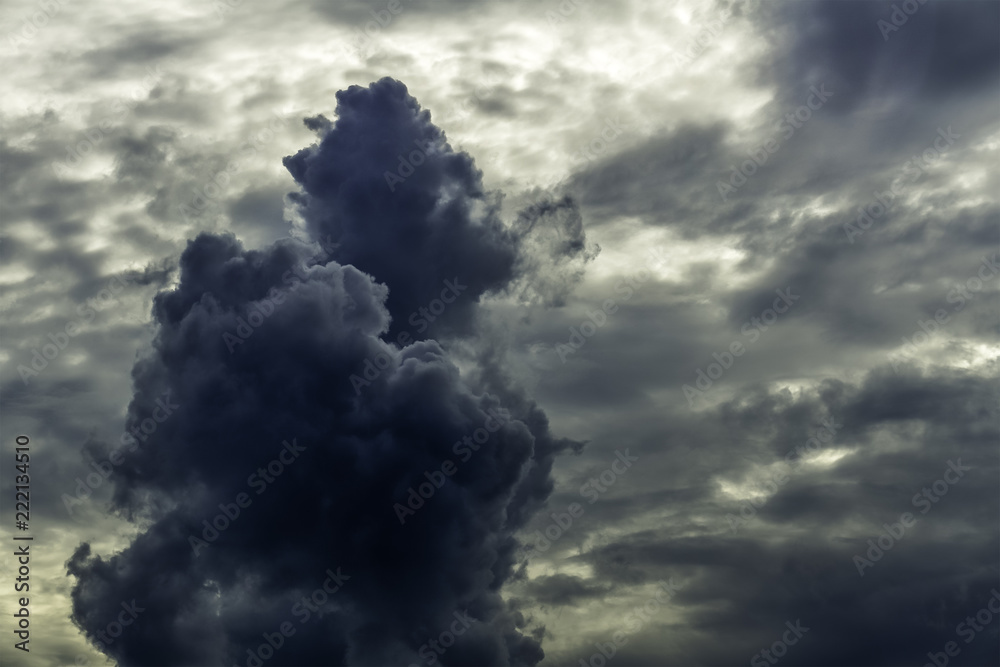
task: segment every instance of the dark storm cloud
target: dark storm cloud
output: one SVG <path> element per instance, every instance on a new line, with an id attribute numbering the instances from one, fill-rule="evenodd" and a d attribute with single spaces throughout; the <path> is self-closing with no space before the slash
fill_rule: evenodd
<path id="1" fill-rule="evenodd" d="M 571 199 L 542 203 L 522 215 L 512 230 L 504 226 L 499 215 L 499 198 L 483 189 L 480 173 L 469 155 L 452 151 L 443 134 L 400 82 L 384 78 L 366 89 L 357 86 L 338 92 L 337 123 L 330 125 L 314 118 L 308 124 L 323 132 L 320 143 L 285 159 L 285 165 L 306 192 L 292 195 L 313 237 L 335 246 L 331 257 L 378 277 L 390 286 L 387 306 L 393 317 L 390 335 L 413 327 L 418 312 L 449 289 L 447 280 L 464 286 L 461 295 L 449 294 L 453 301 L 427 328 L 427 334 L 469 333 L 476 304 L 485 293 L 503 291 L 517 277 L 526 276 L 539 292 L 557 300 L 566 287 L 559 272 L 565 267 L 569 284 L 589 255 L 579 213 Z M 536 224 L 539 217 L 546 217 L 544 224 Z M 424 334 L 417 324 L 416 336 Z"/>
<path id="2" fill-rule="evenodd" d="M 453 611 L 465 611 L 487 626 L 502 616 L 503 603 L 496 594 L 514 542 L 504 512 L 531 458 L 535 438 L 519 421 L 498 432 L 403 526 L 392 508 L 446 458 L 453 458 L 452 444 L 484 423 L 499 403 L 469 391 L 435 342 L 421 342 L 399 352 L 376 339 L 388 324 L 384 289 L 355 269 L 332 264 L 307 268 L 305 280 L 284 286 L 281 277 L 309 254 L 289 241 L 265 251 L 244 251 L 230 238 L 201 236 L 184 252 L 179 290 L 157 297 L 156 315 L 161 327 L 154 356 L 136 368 L 137 393 L 130 412 L 134 424 L 151 415 L 164 390 L 180 406 L 117 471 L 116 498 L 123 511 L 151 514 L 157 523 L 121 556 L 71 566 L 82 576 L 75 594 L 79 621 L 91 633 L 90 614 L 124 596 L 148 601 L 157 615 L 137 619 L 137 629 L 110 647 L 109 652 L 127 664 L 210 664 L 244 659 L 246 649 L 291 617 L 293 601 L 320 585 L 325 569 L 339 567 L 350 576 L 334 605 L 351 615 L 319 621 L 327 632 L 310 640 L 296 637 L 272 664 L 303 664 L 324 661 L 392 662 L 414 658 L 419 644 L 445 627 Z M 294 439 L 306 449 L 301 463 L 294 464 L 209 547 L 196 557 L 186 537 L 202 534 L 201 522 L 248 489 L 247 475 L 279 455 L 282 441 Z M 239 318 L 275 284 L 285 294 L 275 313 L 231 354 L 222 335 L 236 331 Z M 393 365 L 357 397 L 347 378 L 380 352 L 391 356 Z M 258 598 L 255 612 L 227 608 L 248 586 Z M 205 586 L 218 587 L 223 613 L 210 621 L 213 607 Z M 208 622 L 205 641 L 176 629 Z M 156 588 L 151 582 L 162 577 L 178 580 L 176 586 Z M 142 502 L 150 495 L 169 510 L 154 511 Z M 517 660 L 503 651 L 488 661 Z M 100 575 L 121 566 L 125 576 Z"/>
<path id="3" fill-rule="evenodd" d="M 294 195 L 311 235 L 337 244 L 333 259 L 354 265 L 391 285 L 387 305 L 394 318 L 392 334 L 414 324 L 408 318 L 448 289 L 445 280 L 467 285 L 467 291 L 451 297 L 454 301 L 428 330 L 429 334 L 454 329 L 466 334 L 476 304 L 485 291 L 502 289 L 512 280 L 517 256 L 516 240 L 500 221 L 496 204 L 483 191 L 479 172 L 468 154 L 453 152 L 440 131 L 399 82 L 384 78 L 367 89 L 355 86 L 337 93 L 339 118 L 320 143 L 286 159 L 285 164 L 306 193 Z"/>
<path id="4" fill-rule="evenodd" d="M 972 89 L 993 85 L 1000 70 L 1000 36 L 996 30 L 1000 19 L 1000 5 L 991 1 L 931 2 L 912 0 L 905 2 L 859 2 L 835 0 L 808 0 L 794 3 L 764 3 L 758 15 L 761 31 L 777 40 L 779 47 L 773 53 L 765 77 L 783 87 L 785 100 L 795 95 L 797 90 L 824 83 L 841 93 L 831 102 L 831 109 L 850 111 L 868 101 L 896 97 L 927 100 L 967 93 Z"/>
<path id="5" fill-rule="evenodd" d="M 400 347 L 381 341 L 392 320 L 438 295 L 441 281 L 457 277 L 472 293 L 461 311 L 471 327 L 478 296 L 518 280 L 519 235 L 502 227 L 490 206 L 478 208 L 484 193 L 469 156 L 453 153 L 400 83 L 385 79 L 367 88 L 340 92 L 336 125 L 309 120 L 311 127 L 328 130 L 321 144 L 285 161 L 309 194 L 300 195 L 310 232 L 346 264 L 332 261 L 323 247 L 287 239 L 260 250 L 246 250 L 231 236 L 201 235 L 190 243 L 180 259 L 180 285 L 155 298 L 154 315 L 158 328 L 152 351 L 136 364 L 127 427 L 151 424 L 151 432 L 114 472 L 116 510 L 150 525 L 125 551 L 104 560 L 83 544 L 67 565 L 79 581 L 73 593 L 75 620 L 95 643 L 108 615 L 125 599 L 147 608 L 125 635 L 101 649 L 124 664 L 246 664 L 247 654 L 287 620 L 300 629 L 268 664 L 385 664 L 423 660 L 419 647 L 451 626 L 457 611 L 472 617 L 472 625 L 440 659 L 445 664 L 535 664 L 544 656 L 524 614 L 500 598 L 499 589 L 514 573 L 517 532 L 552 490 L 551 469 L 555 454 L 580 444 L 550 436 L 546 417 L 500 369 L 501 348 L 484 346 L 467 382 L 435 339 Z M 424 165 L 393 193 L 382 173 L 416 137 L 437 146 Z M 297 600 L 320 586 L 328 568 L 349 576 L 318 617 L 300 625 L 292 610 Z M 458 466 L 414 515 L 401 514 L 395 507 L 447 460 Z M 245 491 L 252 500 L 209 545 L 193 547 L 188 537 L 208 538 L 204 525 Z M 304 447 L 257 495 L 248 476 L 278 457 L 285 441 Z M 505 410 L 509 415 L 468 458 L 453 446 Z M 384 359 L 377 377 L 357 391 L 349 379 L 371 359 Z M 571 219 L 561 223 L 570 256 L 583 252 L 582 228 Z M 165 399 L 171 416 L 162 420 Z"/>

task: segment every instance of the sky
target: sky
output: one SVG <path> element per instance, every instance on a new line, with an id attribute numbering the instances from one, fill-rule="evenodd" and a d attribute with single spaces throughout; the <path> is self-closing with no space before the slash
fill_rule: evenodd
<path id="1" fill-rule="evenodd" d="M 762 0 L 678 1 L 378 0 L 166 3 L 7 0 L 0 23 L 0 221 L 0 410 L 4 664 L 45 665 L 934 665 L 1000 665 L 998 390 L 1000 2 L 972 0 Z M 30 517 L 15 516 L 14 497 L 30 486 Z"/>

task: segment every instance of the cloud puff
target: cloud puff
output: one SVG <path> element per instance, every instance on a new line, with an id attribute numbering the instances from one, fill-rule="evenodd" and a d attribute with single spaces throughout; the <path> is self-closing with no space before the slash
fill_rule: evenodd
<path id="1" fill-rule="evenodd" d="M 420 648 L 466 613 L 472 624 L 439 659 L 445 664 L 534 664 L 544 657 L 537 639 L 522 633 L 528 620 L 500 597 L 500 588 L 513 574 L 518 544 L 513 535 L 552 490 L 550 472 L 554 455 L 576 443 L 551 437 L 545 415 L 500 372 L 496 349 L 464 376 L 438 341 L 427 338 L 402 347 L 382 340 L 401 315 L 433 299 L 447 278 L 467 283 L 470 295 L 447 320 L 454 330 L 471 330 L 477 298 L 490 289 L 504 289 L 514 279 L 518 242 L 484 201 L 471 157 L 452 152 L 400 83 L 389 80 L 339 93 L 337 124 L 311 123 L 326 133 L 321 143 L 285 161 L 306 192 L 297 198 L 310 233 L 326 245 L 286 239 L 260 250 L 246 250 L 233 236 L 204 234 L 189 242 L 180 260 L 180 284 L 155 298 L 153 313 L 159 328 L 151 350 L 133 369 L 134 393 L 126 425 L 141 439 L 114 471 L 114 507 L 145 528 L 125 551 L 104 559 L 82 544 L 67 565 L 78 581 L 73 593 L 74 619 L 98 647 L 123 664 L 245 664 L 252 652 L 285 621 L 296 627 L 268 664 L 385 664 L 425 660 Z M 382 175 L 402 148 L 430 141 L 427 161 L 393 192 Z M 121 637 L 106 643 L 100 634 L 121 603 L 134 601 L 145 610 Z M 323 585 L 330 571 L 347 577 L 307 621 L 296 615 L 296 604 Z M 427 481 L 440 485 L 415 513 L 401 514 L 394 506 Z M 219 514 L 242 505 L 239 516 L 217 521 L 218 537 L 207 528 Z M 363 387 L 350 382 L 351 375 L 370 378 Z M 380 372 L 363 375 L 373 359 Z"/>
<path id="2" fill-rule="evenodd" d="M 334 246 L 331 253 L 338 262 L 352 264 L 391 285 L 387 305 L 394 318 L 394 334 L 420 307 L 425 307 L 446 288 L 444 281 L 457 279 L 469 288 L 432 326 L 429 332 L 452 329 L 467 333 L 476 301 L 487 291 L 501 289 L 513 278 L 517 252 L 516 238 L 501 224 L 497 204 L 485 195 L 479 171 L 468 154 L 453 152 L 442 131 L 431 123 L 429 112 L 421 109 L 402 83 L 385 78 L 364 89 L 356 85 L 338 93 L 337 122 L 328 128 L 320 142 L 283 161 L 305 194 L 293 194 L 310 234 Z"/>

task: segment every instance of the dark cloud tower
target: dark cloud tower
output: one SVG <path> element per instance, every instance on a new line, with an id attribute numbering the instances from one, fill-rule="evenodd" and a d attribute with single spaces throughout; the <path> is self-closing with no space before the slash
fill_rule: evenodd
<path id="1" fill-rule="evenodd" d="M 576 443 L 551 438 L 544 414 L 502 376 L 495 350 L 481 353 L 479 367 L 461 374 L 447 352 L 449 339 L 474 345 L 479 297 L 520 280 L 522 238 L 506 229 L 486 196 L 471 157 L 453 151 L 401 83 L 387 79 L 338 93 L 337 122 L 309 119 L 322 141 L 284 161 L 304 191 L 294 196 L 315 244 L 286 240 L 261 250 L 247 250 L 231 236 L 202 235 L 190 242 L 180 261 L 180 285 L 155 299 L 154 315 L 159 327 L 153 348 L 133 369 L 134 393 L 126 422 L 145 438 L 115 471 L 115 509 L 145 527 L 127 549 L 106 559 L 82 545 L 67 564 L 75 578 L 74 619 L 100 649 L 124 665 L 257 664 L 252 654 L 272 637 L 263 665 L 426 664 L 432 655 L 442 664 L 536 664 L 544 654 L 519 613 L 500 597 L 500 588 L 515 572 L 516 531 L 550 493 L 552 456 Z M 419 332 L 408 320 L 457 281 L 462 288 L 440 316 Z M 409 490 L 433 483 L 433 495 L 401 523 L 395 504 L 406 502 Z M 109 637 L 104 630 L 132 600 L 142 610 L 118 637 Z M 443 654 L 424 647 L 430 640 L 449 645 Z M 411 332 L 413 342 L 397 345 L 399 332 Z M 364 375 L 367 361 L 377 361 L 377 371 Z"/>
<path id="2" fill-rule="evenodd" d="M 485 196 L 479 172 L 469 154 L 452 152 L 442 131 L 430 122 L 430 116 L 397 80 L 383 79 L 366 89 L 356 86 L 338 93 L 338 120 L 332 130 L 320 119 L 310 119 L 320 131 L 327 130 L 320 143 L 285 159 L 284 164 L 303 188 L 304 194 L 293 194 L 313 238 L 325 240 L 337 262 L 354 265 L 390 286 L 387 306 L 393 317 L 392 332 L 421 329 L 418 319 L 428 320 L 429 329 L 415 332 L 420 338 L 444 331 L 468 332 L 478 299 L 485 291 L 503 289 L 514 279 L 517 244 L 515 236 L 504 228 L 490 199 Z M 418 313 L 447 288 L 445 281 L 458 279 L 468 286 L 459 299 L 432 322 Z"/>

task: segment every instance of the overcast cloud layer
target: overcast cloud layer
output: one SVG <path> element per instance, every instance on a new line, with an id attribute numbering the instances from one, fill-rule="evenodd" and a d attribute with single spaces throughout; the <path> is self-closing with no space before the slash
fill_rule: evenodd
<path id="1" fill-rule="evenodd" d="M 998 388 L 1000 3 L 981 1 L 460 2 L 451 0 L 97 5 L 55 1 L 6 3 L 0 39 L 6 66 L 0 94 L 0 268 L 3 538 L 13 545 L 14 436 L 31 437 L 31 653 L 16 649 L 8 619 L 0 652 L 3 664 L 240 665 L 695 665 L 996 665 L 1000 659 Z M 17 560 L 7 548 L 4 586 L 16 578 Z M 2 615 L 11 620 L 18 600 L 4 596 Z"/>

